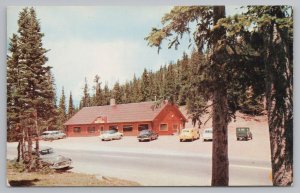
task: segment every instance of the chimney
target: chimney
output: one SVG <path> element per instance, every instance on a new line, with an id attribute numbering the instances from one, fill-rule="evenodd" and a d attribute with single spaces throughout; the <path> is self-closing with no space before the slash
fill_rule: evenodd
<path id="1" fill-rule="evenodd" d="M 110 100 L 110 106 L 115 106 L 116 105 L 115 100 L 116 99 L 112 98 Z"/>

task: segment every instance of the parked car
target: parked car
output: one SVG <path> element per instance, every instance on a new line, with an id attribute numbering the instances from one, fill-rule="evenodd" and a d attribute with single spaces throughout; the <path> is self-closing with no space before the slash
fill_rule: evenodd
<path id="1" fill-rule="evenodd" d="M 119 132 L 116 130 L 110 130 L 102 132 L 100 136 L 98 137 L 103 141 L 108 141 L 117 139 L 121 139 L 123 137 L 123 133 Z"/>
<path id="2" fill-rule="evenodd" d="M 199 139 L 200 138 L 199 129 L 193 128 L 185 128 L 183 129 L 182 129 L 179 136 L 180 142 L 185 141 L 192 141 L 196 139 Z"/>
<path id="3" fill-rule="evenodd" d="M 46 131 L 42 133 L 41 138 L 44 140 L 53 140 L 66 138 L 66 134 L 61 131 Z"/>
<path id="4" fill-rule="evenodd" d="M 236 134 L 237 140 L 246 140 L 246 141 L 250 139 L 253 139 L 253 137 L 249 127 L 237 127 L 236 130 Z"/>
<path id="5" fill-rule="evenodd" d="M 205 141 L 212 141 L 213 139 L 213 129 L 211 128 L 205 128 L 202 133 L 202 140 Z"/>
<path id="6" fill-rule="evenodd" d="M 44 165 L 49 165 L 50 168 L 55 169 L 62 169 L 70 167 L 72 163 L 72 159 L 61 155 L 56 154 L 53 149 L 54 148 L 48 147 L 43 147 L 43 146 L 39 148 L 39 157 L 42 163 L 46 164 Z M 35 149 L 33 149 L 32 154 L 35 155 L 36 155 Z M 27 157 L 25 153 L 25 160 L 27 159 L 26 156 Z"/>
<path id="7" fill-rule="evenodd" d="M 158 139 L 158 133 L 155 132 L 151 130 L 142 130 L 137 137 L 139 142 L 145 141 L 149 141 Z"/>

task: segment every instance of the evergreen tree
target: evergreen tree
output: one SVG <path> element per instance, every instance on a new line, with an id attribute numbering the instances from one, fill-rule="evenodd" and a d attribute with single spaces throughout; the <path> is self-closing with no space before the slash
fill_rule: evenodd
<path id="1" fill-rule="evenodd" d="M 85 84 L 83 90 L 83 96 L 81 100 L 80 107 L 80 108 L 87 107 L 91 106 L 91 99 L 89 94 L 89 90 L 87 80 L 85 77 Z"/>
<path id="2" fill-rule="evenodd" d="M 150 78 L 149 73 L 145 68 L 144 71 L 142 75 L 141 82 L 142 99 L 142 101 L 147 101 L 151 100 L 151 91 Z"/>
<path id="3" fill-rule="evenodd" d="M 97 74 L 94 79 L 95 84 L 94 88 L 95 92 L 95 94 L 92 101 L 93 101 L 93 106 L 101 106 L 104 102 L 103 103 L 104 98 L 103 100 L 103 95 L 101 87 L 101 83 L 100 78 Z"/>
<path id="4" fill-rule="evenodd" d="M 104 87 L 104 92 L 103 97 L 104 99 L 102 105 L 109 105 L 111 97 L 111 93 L 107 84 L 107 82 Z"/>
<path id="5" fill-rule="evenodd" d="M 189 68 L 189 64 L 188 66 L 189 60 L 188 55 L 185 53 L 184 52 L 182 59 L 179 63 L 180 64 L 178 67 L 180 72 L 179 76 L 180 82 L 180 88 L 178 98 L 178 104 L 181 105 L 185 105 L 186 103 L 187 98 L 189 94 L 188 95 L 190 80 L 191 71 Z M 195 50 L 192 52 L 194 53 L 197 51 Z"/>
<path id="6" fill-rule="evenodd" d="M 9 52 L 13 54 L 12 55 L 8 57 L 7 62 L 7 131 L 8 141 L 15 140 L 17 139 L 17 135 L 19 132 L 15 130 L 17 129 L 17 125 L 20 124 L 20 118 L 19 116 L 22 110 L 22 105 L 20 100 L 19 99 L 23 96 L 21 95 L 22 91 L 21 90 L 22 88 L 20 84 L 21 80 L 20 74 L 21 75 L 19 67 L 20 67 L 19 62 L 18 36 L 14 33 L 13 36 L 10 40 L 9 48 Z"/>
<path id="7" fill-rule="evenodd" d="M 40 117 L 42 118 L 41 123 L 42 130 L 43 129 L 47 129 L 45 130 L 51 129 L 55 129 L 57 126 L 58 112 L 56 102 L 56 90 L 54 77 L 50 69 L 49 70 L 45 75 L 47 80 L 48 81 L 46 81 L 40 84 L 45 85 L 43 86 L 44 90 L 43 89 L 44 96 L 48 96 L 47 100 L 44 100 L 43 106 L 39 106 Z"/>
<path id="8" fill-rule="evenodd" d="M 115 100 L 116 104 L 122 104 L 122 94 L 123 96 L 122 92 L 119 82 L 117 81 L 114 86 L 113 88 L 112 95 Z"/>
<path id="9" fill-rule="evenodd" d="M 68 107 L 68 111 L 67 115 L 68 119 L 72 117 L 75 113 L 75 110 L 73 102 L 72 93 L 73 92 L 70 92 L 69 99 Z"/>
<path id="10" fill-rule="evenodd" d="M 18 28 L 19 36 L 14 35 L 11 41 L 10 51 L 12 55 L 8 59 L 8 88 L 12 88 L 8 93 L 8 119 L 10 124 L 10 120 L 13 120 L 12 112 L 18 112 L 18 118 L 14 121 L 19 122 L 16 127 L 19 132 L 22 139 L 19 140 L 18 151 L 21 155 L 18 158 L 22 157 L 27 169 L 30 171 L 40 166 L 39 159 L 35 159 L 32 156 L 33 147 L 32 149 L 33 140 L 32 138 L 33 132 L 39 136 L 40 130 L 42 130 L 49 119 L 49 115 L 44 112 L 50 109 L 53 109 L 53 91 L 49 77 L 50 67 L 45 66 L 47 58 L 44 54 L 48 51 L 43 48 L 42 39 L 44 35 L 41 31 L 39 22 L 36 16 L 36 11 L 32 8 L 25 8 L 19 13 Z M 35 146 L 35 150 L 38 156 L 39 146 L 39 141 L 37 136 Z M 24 141 L 26 141 L 27 148 L 26 157 L 24 152 L 25 146 Z M 15 127 L 15 125 L 8 125 L 8 128 Z M 18 101 L 14 100 L 17 95 Z M 16 76 L 18 80 L 12 77 Z"/>
<path id="11" fill-rule="evenodd" d="M 59 128 L 60 130 L 64 130 L 64 126 L 63 125 L 67 118 L 66 109 L 66 98 L 64 92 L 64 88 L 62 88 L 62 91 L 59 103 L 58 111 L 59 113 Z"/>
<path id="12" fill-rule="evenodd" d="M 204 85 L 207 87 L 212 89 L 210 90 L 213 102 L 212 123 L 213 121 L 213 139 L 212 172 L 212 186 L 227 186 L 229 181 L 228 154 L 227 129 L 229 118 L 227 93 L 226 76 L 226 71 L 227 63 L 223 60 L 227 58 L 223 43 L 226 36 L 224 29 L 212 29 L 210 25 L 216 25 L 220 19 L 225 18 L 225 6 L 215 6 L 211 7 L 207 6 L 192 6 L 186 7 L 174 7 L 171 12 L 166 14 L 162 19 L 163 28 L 161 29 L 153 28 L 149 36 L 145 38 L 148 42 L 150 46 L 156 46 L 160 49 L 163 40 L 175 36 L 169 43 L 169 48 L 175 46 L 175 49 L 180 44 L 179 40 L 183 35 L 185 33 L 190 33 L 189 23 L 193 22 L 197 22 L 197 28 L 194 35 L 197 47 L 200 52 L 207 47 L 210 53 L 209 61 L 205 73 L 211 77 L 209 84 Z M 211 30 L 215 31 L 212 34 Z"/>
<path id="13" fill-rule="evenodd" d="M 141 90 L 141 84 L 139 80 L 139 79 L 136 78 L 135 74 L 134 74 L 132 86 L 132 102 L 141 102 L 143 99 L 142 91 Z"/>

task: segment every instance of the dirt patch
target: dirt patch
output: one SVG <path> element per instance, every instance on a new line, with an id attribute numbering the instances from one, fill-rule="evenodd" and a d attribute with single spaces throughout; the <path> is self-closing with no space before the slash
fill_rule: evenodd
<path id="1" fill-rule="evenodd" d="M 10 163 L 7 163 L 7 177 L 9 185 L 13 187 L 18 187 L 41 186 L 140 186 L 140 184 L 136 182 L 125 180 L 114 178 L 107 177 L 103 177 L 100 179 L 93 175 L 88 174 L 76 173 L 68 171 L 62 172 L 62 171 L 50 173 L 51 174 L 46 174 L 35 172 L 21 172 L 16 169 L 14 169 Z"/>

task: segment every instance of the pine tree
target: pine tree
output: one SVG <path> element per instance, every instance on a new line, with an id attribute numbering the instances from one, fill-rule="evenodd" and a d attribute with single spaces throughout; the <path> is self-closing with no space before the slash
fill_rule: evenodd
<path id="1" fill-rule="evenodd" d="M 13 116 L 10 113 L 13 107 L 15 113 L 17 109 L 19 109 L 17 121 L 18 123 L 16 127 L 20 133 L 22 139 L 19 141 L 18 150 L 21 154 L 20 156 L 26 165 L 26 168 L 30 171 L 35 168 L 39 168 L 40 164 L 39 159 L 35 159 L 32 155 L 33 147 L 32 149 L 33 140 L 32 135 L 35 133 L 38 137 L 40 132 L 49 120 L 49 116 L 45 112 L 46 110 L 52 109 L 53 95 L 49 79 L 50 67 L 45 66 L 47 59 L 46 55 L 47 50 L 43 48 L 42 39 L 44 35 L 41 31 L 39 22 L 36 16 L 36 11 L 32 8 L 25 8 L 19 13 L 18 28 L 19 37 L 14 36 L 11 41 L 11 50 L 12 56 L 8 58 L 8 87 L 13 89 L 8 92 L 8 120 L 12 120 Z M 39 141 L 37 136 L 35 146 L 35 150 L 38 156 L 39 146 Z M 20 141 L 27 141 L 26 153 L 25 150 L 25 144 Z M 8 128 L 15 127 L 14 125 L 8 125 Z M 18 96 L 18 100 L 14 101 L 16 96 Z M 16 76 L 18 80 L 12 77 Z"/>
<path id="2" fill-rule="evenodd" d="M 18 124 L 20 124 L 20 119 L 19 114 L 21 113 L 22 109 L 21 101 L 19 100 L 21 96 L 20 77 L 19 60 L 18 38 L 19 37 L 15 34 L 12 35 L 14 36 L 10 39 L 9 50 L 12 54 L 12 56 L 9 56 L 7 60 L 7 127 L 8 125 L 7 130 L 8 141 L 15 140 L 17 140 L 17 136 L 19 133 L 16 129 Z"/>
<path id="3" fill-rule="evenodd" d="M 132 86 L 132 102 L 141 102 L 143 99 L 143 97 L 141 89 L 141 85 L 140 80 L 136 78 L 135 74 L 134 74 Z"/>
<path id="4" fill-rule="evenodd" d="M 102 105 L 109 105 L 111 97 L 111 93 L 107 84 L 107 82 L 104 87 L 104 90 L 103 99 L 104 97 Z"/>
<path id="5" fill-rule="evenodd" d="M 89 94 L 89 90 L 87 80 L 85 77 L 85 84 L 83 90 L 83 96 L 81 100 L 80 107 L 80 108 L 87 107 L 91 106 L 91 99 Z"/>
<path id="6" fill-rule="evenodd" d="M 72 93 L 71 91 L 69 97 L 68 110 L 67 114 L 68 120 L 70 118 L 75 114 L 75 110 L 73 102 Z"/>
<path id="7" fill-rule="evenodd" d="M 190 33 L 189 23 L 197 22 L 197 28 L 194 34 L 194 39 L 199 52 L 206 48 L 210 51 L 209 63 L 206 73 L 212 77 L 210 83 L 206 85 L 208 88 L 212 88 L 211 93 L 213 104 L 212 120 L 213 124 L 213 130 L 212 181 L 212 185 L 217 186 L 227 186 L 229 181 L 228 154 L 227 129 L 229 119 L 227 95 L 227 85 L 223 83 L 227 82 L 225 69 L 228 65 L 224 60 L 228 57 L 224 48 L 224 38 L 226 38 L 226 34 L 224 28 L 213 29 L 213 34 L 211 31 L 211 25 L 216 26 L 219 20 L 225 19 L 225 6 L 215 6 L 211 7 L 207 6 L 198 6 L 175 7 L 162 18 L 163 29 L 153 28 L 148 37 L 145 38 L 150 46 L 156 46 L 160 51 L 162 42 L 165 39 L 169 39 L 172 35 L 174 38 L 170 40 L 169 48 L 173 47 L 177 48 L 180 43 L 179 39 L 183 36 L 184 33 Z"/>
<path id="8" fill-rule="evenodd" d="M 150 78 L 149 73 L 145 68 L 144 71 L 142 75 L 141 82 L 142 99 L 142 101 L 147 101 L 151 100 L 151 91 Z"/>
<path id="9" fill-rule="evenodd" d="M 100 78 L 97 74 L 94 79 L 95 84 L 94 88 L 95 92 L 95 94 L 92 100 L 93 102 L 93 106 L 101 106 L 103 103 L 103 95 L 101 87 L 101 83 Z"/>
<path id="10" fill-rule="evenodd" d="M 57 120 L 58 112 L 56 102 L 56 92 L 55 83 L 54 77 L 50 69 L 49 69 L 45 76 L 47 80 L 41 84 L 44 90 L 40 92 L 45 96 L 47 96 L 47 100 L 44 100 L 43 105 L 39 106 L 40 118 L 42 118 L 41 122 L 41 126 L 42 128 L 47 130 L 49 129 L 53 129 L 57 127 Z"/>
<path id="11" fill-rule="evenodd" d="M 67 118 L 66 109 L 66 98 L 64 92 L 64 88 L 62 88 L 62 91 L 59 103 L 58 111 L 59 113 L 59 128 L 60 130 L 64 130 L 64 126 L 63 125 Z"/>
<path id="12" fill-rule="evenodd" d="M 115 100 L 116 104 L 122 104 L 123 100 L 122 102 L 122 94 L 123 96 L 122 92 L 119 82 L 117 81 L 114 86 L 113 88 L 112 95 Z"/>
<path id="13" fill-rule="evenodd" d="M 178 104 L 181 105 L 185 105 L 186 101 L 187 98 L 189 94 L 188 93 L 189 86 L 190 80 L 190 74 L 191 72 L 189 68 L 189 59 L 187 54 L 185 53 L 183 53 L 183 55 L 182 59 L 179 63 L 180 65 L 178 66 L 180 73 L 179 75 L 180 87 L 178 99 Z M 194 53 L 197 51 L 195 50 L 192 52 Z"/>

